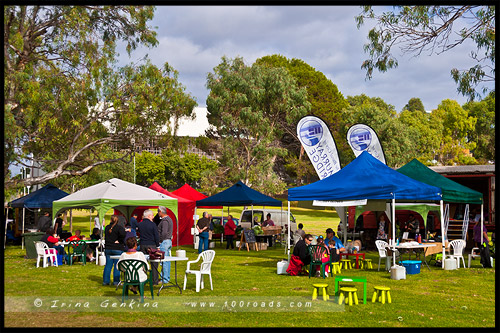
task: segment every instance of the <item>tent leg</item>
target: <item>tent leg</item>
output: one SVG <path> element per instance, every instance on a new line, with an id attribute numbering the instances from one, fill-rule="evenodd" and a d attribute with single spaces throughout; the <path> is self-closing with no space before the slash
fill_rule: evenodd
<path id="1" fill-rule="evenodd" d="M 444 226 L 443 205 L 443 200 L 440 200 L 440 209 L 441 227 L 441 231 L 442 249 L 442 267 L 444 270 L 444 264 L 446 245 L 445 246 L 446 239 L 445 241 Z"/>

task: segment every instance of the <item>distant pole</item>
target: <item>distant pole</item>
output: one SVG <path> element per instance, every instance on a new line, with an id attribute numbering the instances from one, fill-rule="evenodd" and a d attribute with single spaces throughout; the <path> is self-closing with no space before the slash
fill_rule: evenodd
<path id="1" fill-rule="evenodd" d="M 133 169 L 134 173 L 133 178 L 133 183 L 136 184 L 136 171 L 135 154 L 135 138 L 133 138 L 132 137 L 131 142 L 133 146 Z"/>

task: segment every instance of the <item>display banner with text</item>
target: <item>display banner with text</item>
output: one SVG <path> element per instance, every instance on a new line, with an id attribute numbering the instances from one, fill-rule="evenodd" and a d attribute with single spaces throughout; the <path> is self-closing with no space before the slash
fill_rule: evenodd
<path id="1" fill-rule="evenodd" d="M 297 127 L 297 135 L 302 145 L 313 165 L 320 179 L 323 179 L 335 173 L 341 169 L 341 167 L 335 142 L 331 133 L 324 121 L 317 117 L 313 116 L 306 116 L 299 121 Z"/>
<path id="2" fill-rule="evenodd" d="M 385 156 L 380 142 L 376 133 L 370 126 L 363 124 L 355 124 L 349 128 L 347 135 L 347 140 L 356 157 L 357 157 L 364 151 L 366 151 L 383 163 L 386 164 Z"/>

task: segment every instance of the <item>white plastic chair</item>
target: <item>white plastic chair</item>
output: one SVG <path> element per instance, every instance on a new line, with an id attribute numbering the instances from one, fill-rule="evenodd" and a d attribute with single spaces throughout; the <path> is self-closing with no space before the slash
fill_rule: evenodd
<path id="1" fill-rule="evenodd" d="M 203 279 L 203 275 L 209 275 L 211 290 L 213 290 L 211 272 L 211 267 L 215 254 L 215 250 L 207 250 L 199 254 L 198 258 L 194 261 L 188 261 L 184 279 L 184 286 L 183 290 L 187 289 L 186 288 L 187 280 L 187 274 L 194 274 L 196 277 L 196 292 L 200 292 L 200 286 L 203 290 L 204 286 Z M 200 270 L 194 270 L 190 269 L 190 265 L 199 262 L 202 257 L 203 260 L 200 266 Z"/>
<path id="2" fill-rule="evenodd" d="M 462 239 L 456 239 L 458 240 L 454 240 L 450 241 L 449 245 L 450 251 L 450 257 L 451 257 L 457 260 L 457 268 L 460 268 L 460 259 L 461 257 L 463 263 L 463 267 L 466 268 L 465 261 L 463 256 L 463 252 L 465 248 L 466 244 L 466 242 Z M 453 249 L 453 254 L 451 254 L 451 249 Z"/>
<path id="3" fill-rule="evenodd" d="M 392 256 L 388 256 L 386 247 L 390 245 L 386 242 L 382 240 L 376 240 L 375 242 L 377 249 L 379 253 L 379 255 L 378 272 L 380 269 L 381 261 L 382 257 L 386 259 L 385 264 L 385 269 L 388 271 L 390 269 L 391 265 Z M 399 252 L 396 248 L 395 250 L 396 258 L 399 256 Z"/>
<path id="4" fill-rule="evenodd" d="M 50 262 L 52 266 L 57 266 L 57 253 L 56 249 L 52 248 L 49 248 L 47 244 L 44 242 L 40 241 L 36 241 L 35 243 L 35 247 L 37 252 L 37 269 L 39 266 L 40 259 L 42 259 L 43 267 L 47 267 L 49 262 Z"/>
<path id="5" fill-rule="evenodd" d="M 480 258 L 481 257 L 480 254 L 475 254 L 475 252 L 479 252 L 480 250 L 479 248 L 475 247 L 473 248 L 472 248 L 471 252 L 468 256 L 468 268 L 472 267 L 471 266 L 471 260 L 478 257 Z"/>

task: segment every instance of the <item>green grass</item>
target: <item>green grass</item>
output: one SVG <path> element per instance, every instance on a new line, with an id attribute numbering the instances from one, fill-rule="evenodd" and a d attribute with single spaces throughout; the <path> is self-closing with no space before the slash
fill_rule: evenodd
<path id="1" fill-rule="evenodd" d="M 36 268 L 35 259 L 24 259 L 25 250 L 18 246 L 7 246 L 4 253 L 4 295 L 9 299 L 42 299 L 47 303 L 61 298 L 97 302 L 95 306 L 88 309 L 51 308 L 47 307 L 12 312 L 13 308 L 6 300 L 4 326 L 9 327 L 51 327 L 55 326 L 90 327 L 252 327 L 309 327 L 313 326 L 340 327 L 495 327 L 495 269 L 480 269 L 479 259 L 474 260 L 472 268 L 448 271 L 432 266 L 430 271 L 422 266 L 420 274 L 406 276 L 406 280 L 392 280 L 384 268 L 377 272 L 378 254 L 374 252 L 367 252 L 367 258 L 372 258 L 375 264 L 375 270 L 364 270 L 342 271 L 343 275 L 366 276 L 368 283 L 368 303 L 349 307 L 341 307 L 340 311 L 329 310 L 334 301 L 313 301 L 314 311 L 296 308 L 283 311 L 270 307 L 270 302 L 279 300 L 310 301 L 313 283 L 328 282 L 330 292 L 333 291 L 333 278 L 322 279 L 303 276 L 276 275 L 276 263 L 287 256 L 280 246 L 265 251 L 227 250 L 218 242 L 215 249 L 216 255 L 212 268 L 214 291 L 210 290 L 207 278 L 206 287 L 197 294 L 194 289 L 194 276 L 189 276 L 187 289 L 180 294 L 177 288 L 162 289 L 160 297 L 156 297 L 157 285 L 154 300 L 146 299 L 146 303 L 158 301 L 159 309 L 102 308 L 98 306 L 103 300 L 120 304 L 121 291 L 109 286 L 102 286 L 103 267 L 94 264 L 41 268 Z M 338 217 L 330 212 L 299 210 L 292 210 L 298 220 L 303 223 L 307 232 L 323 234 L 326 227 L 338 222 Z M 391 288 L 393 304 L 370 303 L 374 285 L 384 285 Z M 184 303 L 198 300 L 213 301 L 217 306 L 212 310 L 189 309 Z M 74 224 L 88 229 L 89 215 L 74 218 Z M 239 304 L 244 301 L 244 307 L 227 309 L 222 306 L 224 299 Z M 182 246 L 190 260 L 197 258 L 197 252 L 190 246 Z M 178 262 L 178 280 L 182 284 L 186 262 Z M 253 309 L 254 300 L 267 302 L 265 307 Z M 363 285 L 357 285 L 361 304 Z"/>

